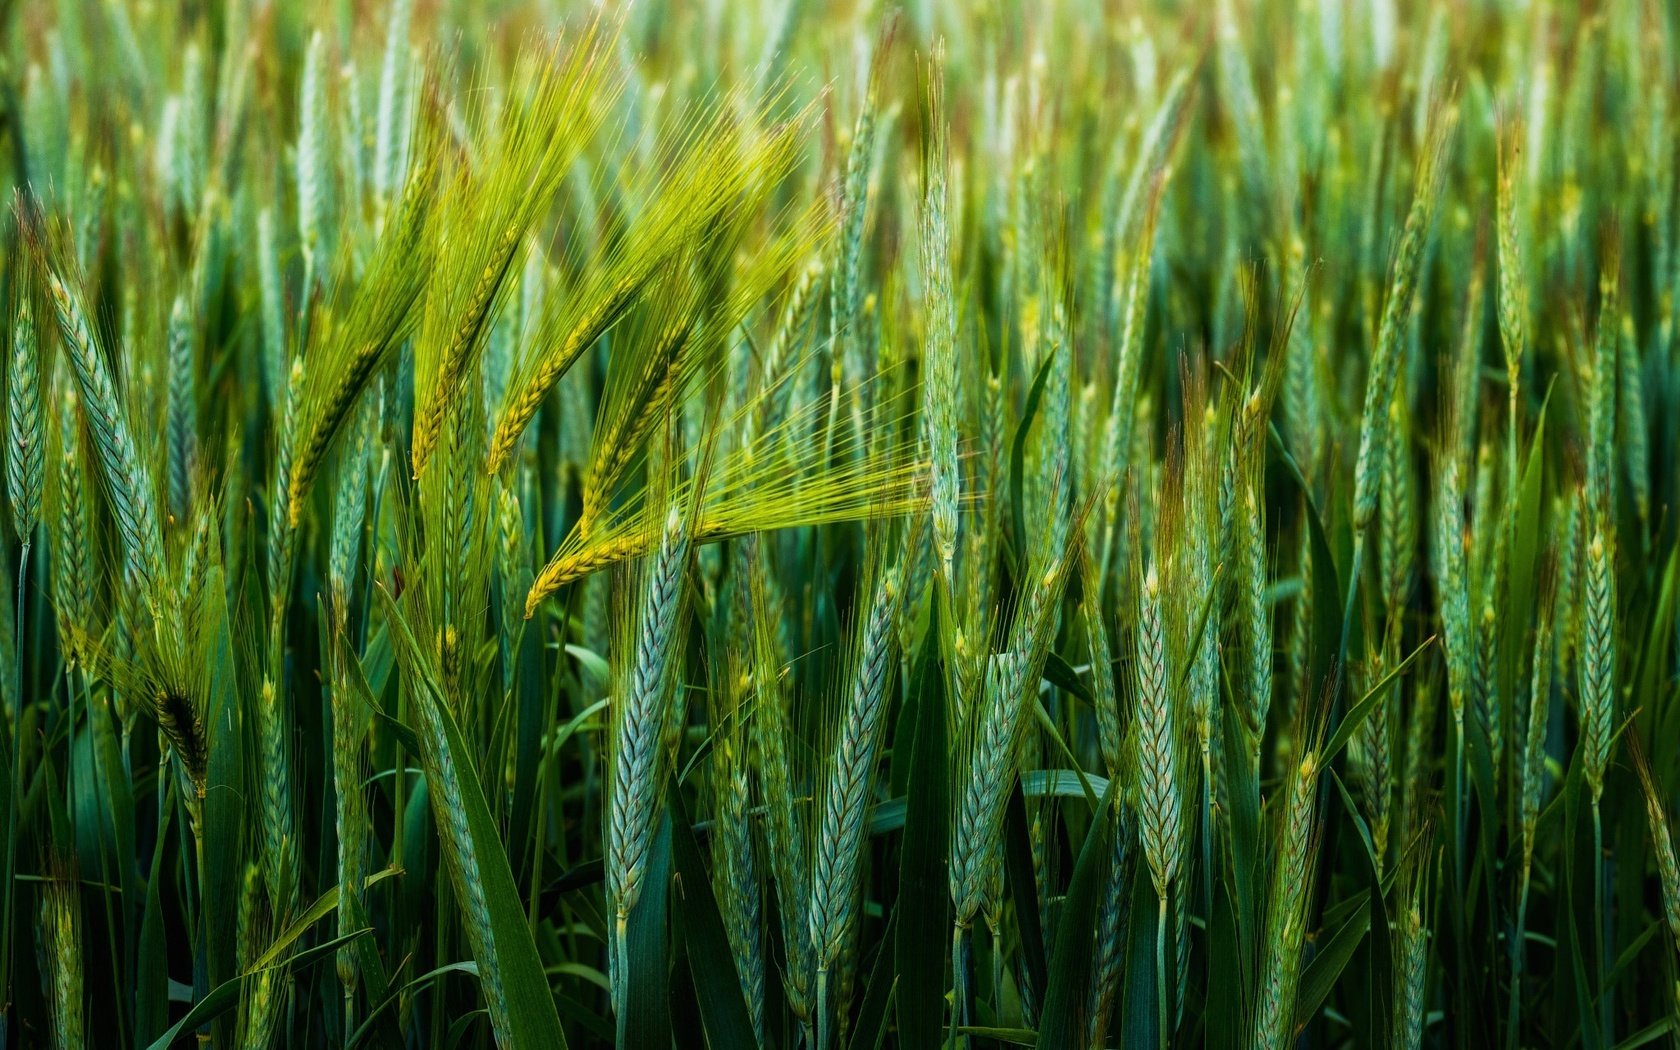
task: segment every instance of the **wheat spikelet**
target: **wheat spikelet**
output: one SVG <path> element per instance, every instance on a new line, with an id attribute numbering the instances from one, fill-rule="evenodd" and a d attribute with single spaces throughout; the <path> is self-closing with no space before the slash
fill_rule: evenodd
<path id="1" fill-rule="evenodd" d="M 1593 530 L 1587 547 L 1582 597 L 1583 639 L 1580 660 L 1580 714 L 1582 725 L 1583 770 L 1595 807 L 1603 794 L 1605 773 L 1609 765 L 1615 714 L 1615 690 L 1614 677 L 1616 612 L 1612 544 L 1603 512 L 1594 514 Z"/>
<path id="2" fill-rule="evenodd" d="M 1136 423 L 1135 401 L 1141 367 L 1144 320 L 1160 195 L 1158 186 L 1143 222 L 1136 246 L 1129 260 L 1120 345 L 1117 355 L 1114 394 L 1105 423 L 1102 463 L 1111 484 L 1105 500 L 1105 521 L 1109 535 L 1115 535 L 1119 505 L 1119 480 L 1130 466 L 1127 456 L 1131 449 Z"/>
<path id="3" fill-rule="evenodd" d="M 205 128 L 208 115 L 205 93 L 203 52 L 196 41 L 189 41 L 184 52 L 181 90 L 174 98 L 176 118 L 171 129 L 173 134 L 166 137 L 169 149 L 167 160 L 161 167 L 172 190 L 176 204 L 185 217 L 197 214 L 205 186 L 207 164 L 204 153 L 206 139 Z"/>
<path id="4" fill-rule="evenodd" d="M 681 580 L 688 560 L 689 526 L 674 502 L 667 512 L 657 552 L 647 570 L 639 620 L 636 631 L 634 657 L 617 700 L 612 789 L 607 841 L 609 899 L 613 905 L 620 946 L 629 915 L 641 893 L 660 783 L 658 763 L 666 727 L 671 719 L 669 700 L 674 632 L 681 602 Z"/>
<path id="5" fill-rule="evenodd" d="M 1527 715 L 1520 757 L 1520 813 L 1524 875 L 1525 879 L 1531 866 L 1542 796 L 1546 754 L 1545 747 L 1549 722 L 1555 648 L 1553 602 L 1543 600 L 1540 605 L 1532 660 Z"/>
<path id="6" fill-rule="evenodd" d="M 1307 316 L 1291 327 L 1285 351 L 1285 417 L 1291 450 L 1307 476 L 1311 476 L 1319 460 L 1318 447 L 1322 424 L 1321 385 L 1318 372 L 1318 348 L 1312 335 L 1313 306 L 1317 303 L 1312 287 L 1306 280 L 1305 246 L 1297 235 L 1288 242 L 1292 277 L 1299 274 L 1296 284 L 1305 289 Z"/>
<path id="7" fill-rule="evenodd" d="M 348 613 L 358 565 L 361 561 L 363 533 L 369 528 L 364 516 L 367 506 L 368 477 L 374 426 L 374 413 L 365 407 L 355 425 L 353 442 L 340 464 L 334 502 L 332 535 L 329 547 L 328 578 L 336 615 L 342 620 Z"/>
<path id="8" fill-rule="evenodd" d="M 1493 473 L 1480 469 L 1491 462 L 1491 442 L 1477 437 L 1483 375 L 1482 321 L 1484 312 L 1485 252 L 1482 243 L 1478 240 L 1464 297 L 1465 302 L 1455 352 L 1443 366 L 1452 369 L 1443 393 L 1447 422 L 1443 424 L 1447 447 L 1456 455 L 1472 457 L 1477 469 L 1474 476 L 1478 494 L 1485 489 L 1490 493 L 1494 478 Z M 1479 511 L 1483 503 L 1479 498 L 1472 501 Z M 1472 520 L 1478 523 L 1483 520 L 1479 515 Z"/>
<path id="9" fill-rule="evenodd" d="M 1294 1006 L 1309 907 L 1318 834 L 1315 813 L 1318 766 L 1314 752 L 1308 750 L 1287 783 L 1285 808 L 1280 815 L 1278 846 L 1268 903 L 1260 998 L 1257 1005 L 1253 1046 L 1270 1048 L 1289 1046 L 1295 1032 Z"/>
<path id="10" fill-rule="evenodd" d="M 694 506 L 688 540 L 696 546 L 753 532 L 845 521 L 872 520 L 922 508 L 921 485 L 926 466 L 906 457 L 899 447 L 878 447 L 852 457 L 853 446 L 837 446 L 845 466 L 827 464 L 822 434 L 802 434 L 794 441 L 781 442 L 776 456 L 737 448 L 722 456 L 703 477 L 679 482 L 673 495 Z M 658 507 L 648 501 L 645 487 L 587 530 L 576 526 L 537 575 L 526 598 L 527 617 L 562 586 L 612 564 L 648 552 L 655 535 L 648 520 Z M 799 418 L 783 423 L 792 432 L 799 430 Z"/>
<path id="11" fill-rule="evenodd" d="M 283 650 L 285 613 L 289 595 L 296 531 L 278 512 L 270 530 L 267 557 L 269 597 L 269 674 L 264 678 L 259 698 L 257 722 L 263 784 L 261 814 L 264 848 L 264 872 L 274 916 L 288 918 L 295 888 L 297 836 L 293 812 L 290 751 L 286 736 L 287 724 Z M 305 381 L 301 358 L 292 363 L 277 441 L 274 469 L 275 508 L 285 507 L 291 483 L 297 409 Z"/>
<path id="12" fill-rule="evenodd" d="M 1641 523 L 1649 521 L 1651 506 L 1650 448 L 1644 389 L 1645 367 L 1631 317 L 1624 313 L 1620 325 L 1621 350 L 1617 355 L 1619 376 L 1616 403 L 1619 409 L 1619 444 L 1622 462 Z"/>
<path id="13" fill-rule="evenodd" d="M 856 326 L 861 299 L 861 262 L 878 116 L 880 69 L 891 41 L 890 36 L 883 41 L 875 56 L 863 102 L 852 129 L 841 186 L 839 233 L 836 244 L 836 257 L 830 272 L 830 349 L 832 356 L 832 392 L 837 405 L 842 385 L 855 386 L 865 373 Z"/>
<path id="14" fill-rule="evenodd" d="M 1257 492 L 1258 482 L 1251 478 L 1244 490 L 1243 525 L 1241 529 L 1243 571 L 1246 581 L 1242 593 L 1247 665 L 1247 695 L 1249 702 L 1244 714 L 1251 736 L 1251 756 L 1257 770 L 1272 698 L 1273 672 L 1273 650 L 1271 613 L 1266 593 L 1269 583 L 1265 544 L 1265 522 L 1264 511 Z"/>
<path id="15" fill-rule="evenodd" d="M 153 480 L 137 450 L 108 368 L 78 292 L 43 260 L 44 279 L 53 304 L 66 353 L 79 386 L 83 416 L 86 421 L 116 521 L 125 559 L 151 601 L 163 593 L 164 560 L 162 535 L 157 514 Z"/>
<path id="16" fill-rule="evenodd" d="M 1474 674 L 1474 712 L 1486 744 L 1495 784 L 1499 783 L 1504 749 L 1503 731 L 1504 715 L 1502 709 L 1504 699 L 1499 692 L 1497 678 L 1498 670 L 1499 624 L 1491 596 L 1484 596 L 1481 614 L 1477 620 L 1475 635 Z"/>
<path id="17" fill-rule="evenodd" d="M 941 99 L 942 89 L 941 58 L 935 57 L 931 70 L 930 119 L 935 129 L 925 164 L 925 188 L 920 216 L 921 256 L 926 283 L 925 308 L 928 318 L 927 346 L 924 352 L 923 410 L 930 451 L 933 534 L 943 581 L 948 588 L 954 584 L 954 565 L 959 542 L 958 508 L 962 484 L 957 456 L 958 424 L 958 367 L 956 341 L 956 306 L 952 275 L 952 240 L 948 217 L 948 156 Z"/>
<path id="18" fill-rule="evenodd" d="M 277 971 L 271 967 L 257 970 L 250 980 L 241 982 L 238 1012 L 237 1037 L 241 1050 L 266 1050 L 271 1044 L 283 1010 L 283 995 Z M 243 967 L 253 964 L 260 954 L 271 924 L 262 902 L 262 875 L 256 864 L 246 866 L 241 884 L 238 918 L 239 961 Z"/>
<path id="19" fill-rule="evenodd" d="M 1182 805 L 1175 705 L 1170 691 L 1158 569 L 1152 563 L 1140 589 L 1137 638 L 1137 701 L 1138 735 L 1137 806 L 1141 840 L 1157 897 L 1164 902 L 1177 875 L 1181 854 Z"/>
<path id="20" fill-rule="evenodd" d="M 1001 862 L 1001 829 L 1004 808 L 1016 768 L 1017 750 L 1055 630 L 1059 602 L 1071 566 L 1064 533 L 1052 536 L 1037 556 L 1008 634 L 1008 648 L 992 657 L 987 666 L 981 696 L 982 709 L 973 716 L 972 737 L 966 743 L 967 769 L 959 757 L 957 810 L 952 833 L 951 889 L 958 928 L 966 929 L 988 899 L 989 871 Z"/>
<path id="21" fill-rule="evenodd" d="M 357 929 L 357 916 L 362 910 L 362 889 L 367 863 L 367 843 L 372 823 L 363 790 L 365 715 L 343 662 L 355 659 L 344 636 L 343 611 L 341 603 L 334 641 L 335 674 L 330 689 L 332 712 L 332 770 L 335 800 L 335 826 L 337 841 L 338 935 L 347 938 Z M 336 953 L 336 971 L 344 991 L 345 1023 L 352 1022 L 359 965 L 353 947 L 347 944 Z"/>
<path id="22" fill-rule="evenodd" d="M 1613 507 L 1614 492 L 1613 485 L 1616 460 L 1614 438 L 1616 426 L 1619 326 L 1619 254 L 1614 239 L 1605 251 L 1599 278 L 1600 303 L 1595 341 L 1587 377 L 1587 497 L 1589 508 Z"/>
<path id="23" fill-rule="evenodd" d="M 276 507 L 288 507 L 294 480 L 293 474 L 296 443 L 298 439 L 298 413 L 305 386 L 304 361 L 300 358 L 293 361 L 289 370 L 286 392 L 282 403 L 274 453 L 273 488 Z M 267 551 L 267 567 L 271 618 L 271 627 L 277 639 L 286 599 L 290 586 L 296 534 L 295 523 L 287 520 L 284 514 L 278 514 L 271 526 Z"/>
<path id="24" fill-rule="evenodd" d="M 1669 815 L 1643 747 L 1635 733 L 1628 736 L 1629 750 L 1639 781 L 1661 888 L 1662 914 L 1677 951 L 1680 951 L 1680 862 L 1677 858 Z"/>
<path id="25" fill-rule="evenodd" d="M 1280 768 L 1287 769 L 1292 763 L 1297 742 L 1293 739 L 1294 727 L 1298 724 L 1300 711 L 1313 701 L 1314 688 L 1312 664 L 1313 626 L 1313 603 L 1316 599 L 1312 583 L 1312 549 L 1309 529 L 1300 529 L 1296 559 L 1296 571 L 1300 581 L 1300 589 L 1291 605 L 1289 643 L 1287 652 L 1290 687 L 1287 707 L 1279 740 L 1278 756 Z"/>
<path id="26" fill-rule="evenodd" d="M 1112 817 L 1120 825 L 1113 829 L 1114 844 L 1109 873 L 1098 918 L 1097 953 L 1087 1012 L 1086 1045 L 1094 1050 L 1105 1047 L 1108 1023 L 1120 991 L 1120 981 L 1124 967 L 1123 954 L 1132 913 L 1130 897 L 1131 877 L 1133 873 L 1128 830 L 1119 811 Z"/>
<path id="27" fill-rule="evenodd" d="M 761 436 L 770 434 L 779 417 L 786 412 L 794 384 L 791 372 L 798 363 L 794 350 L 808 336 L 819 301 L 824 271 L 821 254 L 809 257 L 788 291 L 773 334 L 760 359 L 758 381 L 760 393 L 753 401 L 754 408 L 743 422 L 740 443 L 743 448 L 755 449 Z"/>
<path id="28" fill-rule="evenodd" d="M 306 48 L 304 65 L 299 84 L 298 133 L 295 153 L 298 191 L 298 232 L 307 275 L 304 290 L 306 296 L 314 292 L 311 286 L 327 247 L 323 242 L 331 216 L 329 194 L 332 168 L 326 96 L 325 38 L 318 28 L 311 35 Z"/>
<path id="29" fill-rule="evenodd" d="M 758 865 L 750 815 L 752 766 L 747 721 L 751 714 L 755 664 L 751 650 L 732 645 L 721 672 L 725 680 L 713 686 L 721 701 L 714 705 L 714 736 L 717 762 L 713 785 L 721 833 L 713 839 L 713 864 L 725 876 L 718 880 L 720 910 L 726 917 L 726 931 L 756 1039 L 763 1040 L 765 1019 L 765 968 L 761 937 L 762 915 L 758 879 Z M 731 627 L 737 636 L 750 638 L 754 628 L 753 589 L 750 578 L 752 556 L 744 542 L 732 546 L 729 585 L 729 614 Z"/>
<path id="30" fill-rule="evenodd" d="M 1060 292 L 1049 303 L 1044 334 L 1045 352 L 1049 359 L 1038 424 L 1038 461 L 1036 474 L 1022 494 L 1034 504 L 1044 508 L 1044 528 L 1051 532 L 1065 531 L 1071 509 L 1073 474 L 1070 443 L 1071 398 L 1073 350 L 1069 337 L 1068 307 Z M 1065 287 L 1063 249 L 1055 248 L 1056 254 L 1045 262 L 1045 268 L 1057 274 L 1055 284 Z"/>
<path id="31" fill-rule="evenodd" d="M 412 460 L 418 476 L 440 439 L 447 407 L 461 395 L 479 362 L 493 320 L 511 292 L 510 274 L 527 229 L 536 221 L 539 209 L 548 203 L 605 112 L 608 99 L 601 50 L 608 42 L 593 23 L 563 58 L 543 47 L 521 55 L 514 72 L 510 99 L 499 113 L 483 119 L 492 129 L 479 167 L 463 170 L 442 206 L 441 222 L 451 231 L 450 250 L 442 253 L 425 297 L 425 312 L 416 343 L 417 402 L 413 427 Z"/>
<path id="32" fill-rule="evenodd" d="M 1190 669 L 1184 695 L 1185 705 L 1199 747 L 1207 808 L 1210 814 L 1219 809 L 1223 748 L 1218 745 L 1223 722 L 1220 706 L 1219 663 L 1220 610 L 1217 602 L 1210 602 L 1198 637 L 1198 622 L 1192 607 L 1179 606 L 1175 626 L 1177 649 L 1188 654 Z M 1203 414 L 1204 442 L 1187 441 L 1185 450 L 1183 527 L 1177 538 L 1184 583 L 1193 594 L 1213 594 L 1215 569 L 1221 532 L 1218 510 L 1219 473 L 1208 446 L 1214 431 L 1212 405 L 1208 404 Z"/>
<path id="33" fill-rule="evenodd" d="M 543 321 L 536 351 L 521 359 L 507 388 L 488 449 L 487 468 L 493 474 L 508 464 L 519 441 L 551 389 L 601 335 L 611 329 L 652 286 L 656 276 L 729 214 L 750 214 L 793 162 L 796 144 L 809 116 L 804 114 L 767 129 L 756 120 L 738 121 L 720 107 L 718 113 L 700 115 L 699 129 L 683 144 L 679 162 L 656 186 L 645 216 L 593 265 L 586 286 L 554 307 Z"/>
<path id="34" fill-rule="evenodd" d="M 44 960 L 45 983 L 49 996 L 52 1044 L 58 1050 L 80 1050 L 85 1044 L 83 966 L 79 891 L 73 872 L 58 870 L 44 883 L 40 896 L 41 954 Z"/>
<path id="35" fill-rule="evenodd" d="M 1393 1046 L 1415 1050 L 1422 1046 L 1426 1011 L 1428 1007 L 1426 977 L 1430 933 L 1424 924 L 1420 899 L 1423 895 L 1423 878 L 1414 870 L 1411 889 L 1402 896 L 1403 908 L 1396 948 L 1396 991 L 1392 1027 Z"/>
<path id="36" fill-rule="evenodd" d="M 1503 126 L 1497 151 L 1498 160 L 1496 201 L 1498 262 L 1497 313 L 1509 389 L 1508 398 L 1510 420 L 1516 421 L 1521 392 L 1521 378 L 1527 343 L 1527 324 L 1528 306 L 1517 212 L 1516 162 L 1522 128 L 1520 117 Z"/>
<path id="37" fill-rule="evenodd" d="M 1229 112 L 1236 133 L 1237 147 L 1236 154 L 1242 187 L 1242 201 L 1257 223 L 1270 213 L 1266 175 L 1273 167 L 1268 161 L 1268 150 L 1252 71 L 1239 36 L 1239 22 L 1233 15 L 1230 0 L 1221 0 L 1216 6 L 1215 44 L 1220 101 Z"/>
<path id="38" fill-rule="evenodd" d="M 1583 527 L 1587 516 L 1584 511 L 1584 489 L 1578 487 L 1575 491 L 1559 495 L 1553 502 L 1553 517 L 1563 519 L 1558 548 L 1557 593 L 1572 596 L 1580 593 L 1580 572 L 1585 541 Z M 1567 673 L 1577 648 L 1582 617 L 1579 602 L 1563 600 L 1556 609 L 1557 659 L 1560 672 Z"/>
<path id="39" fill-rule="evenodd" d="M 1465 551 L 1465 532 L 1459 466 L 1455 457 L 1449 454 L 1439 457 L 1435 523 L 1436 585 L 1447 672 L 1449 701 L 1454 719 L 1461 727 L 1472 684 L 1473 639 L 1470 619 L 1468 570 Z"/>
<path id="40" fill-rule="evenodd" d="M 405 162 L 403 129 L 408 118 L 410 83 L 409 63 L 410 59 L 409 31 L 412 14 L 412 0 L 392 0 L 386 34 L 378 90 L 375 149 L 373 161 L 372 182 L 378 208 L 382 214 L 390 197 L 401 182 L 401 169 Z"/>
<path id="41" fill-rule="evenodd" d="M 289 911 L 295 886 L 297 846 L 291 799 L 290 763 L 283 704 L 272 679 L 264 679 L 258 705 L 258 731 L 262 776 L 260 812 L 263 842 L 264 876 L 274 914 L 284 917 Z"/>
<path id="42" fill-rule="evenodd" d="M 283 406 L 291 352 L 286 341 L 285 305 L 273 211 L 265 207 L 259 212 L 257 220 L 257 262 L 260 298 L 259 311 L 264 382 L 271 402 L 276 407 Z"/>
<path id="43" fill-rule="evenodd" d="M 1394 257 L 1392 274 L 1366 384 L 1355 473 L 1354 526 L 1362 532 L 1375 513 L 1379 486 L 1379 464 L 1387 439 L 1388 407 L 1392 399 L 1399 367 L 1401 331 L 1411 312 L 1419 265 L 1447 163 L 1447 149 L 1456 120 L 1456 111 L 1449 109 L 1436 115 L 1428 142 L 1420 156 L 1412 202 Z"/>
<path id="44" fill-rule="evenodd" d="M 1363 789 L 1363 800 L 1366 806 L 1375 855 L 1380 869 L 1385 857 L 1391 821 L 1391 807 L 1394 790 L 1391 744 L 1391 713 L 1393 706 L 1386 696 L 1355 732 L 1352 758 Z M 1367 692 L 1382 680 L 1386 669 L 1398 660 L 1398 635 L 1392 628 L 1369 658 L 1364 676 Z"/>
<path id="45" fill-rule="evenodd" d="M 403 197 L 386 225 L 346 314 L 327 327 L 310 352 L 308 379 L 297 408 L 295 446 L 285 507 L 290 524 L 296 528 L 312 484 L 332 442 L 374 373 L 399 347 L 415 323 L 415 307 L 423 289 L 434 244 L 428 230 L 430 196 L 436 157 L 424 154 L 404 185 Z"/>
<path id="46" fill-rule="evenodd" d="M 583 502 L 579 528 L 587 530 L 601 517 L 614 492 L 614 486 L 663 415 L 673 408 L 678 392 L 681 361 L 694 336 L 693 318 L 685 311 L 655 334 L 646 370 L 635 385 L 637 390 L 627 417 L 610 421 L 608 428 L 591 443 L 594 447 L 583 480 Z"/>
<path id="47" fill-rule="evenodd" d="M 78 664 L 87 656 L 80 641 L 93 633 L 92 614 L 94 581 L 90 546 L 91 524 L 88 517 L 92 502 L 88 493 L 79 400 L 72 385 L 64 383 L 59 416 L 59 460 L 57 513 L 53 522 L 52 547 L 56 563 L 53 578 L 54 606 L 59 618 L 60 644 Z"/>
<path id="48" fill-rule="evenodd" d="M 860 856 L 865 828 L 864 818 L 871 790 L 886 702 L 886 692 L 892 666 L 892 625 L 900 598 L 900 568 L 888 568 L 877 585 L 856 648 L 856 663 L 850 696 L 834 741 L 816 841 L 808 915 L 817 964 L 815 983 L 819 1001 L 818 1032 L 835 1023 L 828 1011 L 844 1016 L 844 997 L 833 994 L 845 979 L 840 971 L 856 917 Z"/>
<path id="49" fill-rule="evenodd" d="M 1016 652 L 995 653 L 988 662 L 981 700 L 984 705 L 972 747 L 969 774 L 965 780 L 953 832 L 951 875 L 952 893 L 958 927 L 967 928 L 988 900 L 987 870 L 994 863 L 1002 815 L 1002 791 L 996 786 L 1009 770 L 1015 742 L 1015 722 L 1010 716 L 1019 702 L 1006 691 L 1021 675 L 1018 669 L 1026 657 Z"/>
<path id="50" fill-rule="evenodd" d="M 168 457 L 167 485 L 169 513 L 175 520 L 186 520 L 191 487 L 191 476 L 196 453 L 196 380 L 194 364 L 194 338 L 184 295 L 177 295 L 171 308 L 168 329 L 168 405 L 167 409 Z"/>
<path id="51" fill-rule="evenodd" d="M 35 527 L 41 520 L 45 467 L 43 439 L 40 368 L 31 308 L 26 294 L 19 301 L 11 335 L 12 339 L 8 358 L 7 395 L 6 485 L 14 529 L 21 545 L 28 547 Z"/>
<path id="52" fill-rule="evenodd" d="M 809 1027 L 812 1021 L 810 981 L 816 967 L 807 912 L 800 904 L 810 901 L 806 827 L 797 808 L 800 796 L 790 753 L 793 737 L 781 680 L 782 660 L 778 653 L 776 609 L 763 550 L 757 537 L 744 537 L 742 558 L 748 566 L 747 584 L 751 592 L 753 703 L 751 745 L 757 773 L 758 797 L 766 803 L 765 836 L 773 884 L 779 904 L 779 925 L 788 961 L 783 974 L 790 1008 L 802 1026 Z"/>
<path id="53" fill-rule="evenodd" d="M 1410 413 L 1402 392 L 1397 392 L 1390 408 L 1389 431 L 1392 439 L 1383 460 L 1379 551 L 1383 598 L 1387 614 L 1392 621 L 1399 616 L 1407 603 L 1413 586 L 1416 536 L 1411 443 Z"/>
<path id="54" fill-rule="evenodd" d="M 1113 656 L 1102 611 L 1097 567 L 1087 552 L 1080 559 L 1087 643 L 1091 657 L 1092 700 L 1096 715 L 1099 747 L 1104 765 L 1110 776 L 1119 776 L 1121 771 L 1123 738 L 1122 713 L 1113 675 Z"/>

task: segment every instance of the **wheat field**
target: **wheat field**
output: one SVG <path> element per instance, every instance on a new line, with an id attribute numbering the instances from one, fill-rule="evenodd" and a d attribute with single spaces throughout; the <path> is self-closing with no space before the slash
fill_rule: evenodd
<path id="1" fill-rule="evenodd" d="M 0 1047 L 739 1048 L 1624 1048 L 1680 1045 L 1680 520 L 1680 8 L 1671 0 L 979 0 L 635 0 L 33 0 L 0 3 L 0 318 L 5 507 L 0 513 Z"/>

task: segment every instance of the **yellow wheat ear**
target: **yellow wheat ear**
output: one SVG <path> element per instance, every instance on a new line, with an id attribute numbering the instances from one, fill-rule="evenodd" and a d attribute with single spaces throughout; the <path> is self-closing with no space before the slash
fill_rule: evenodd
<path id="1" fill-rule="evenodd" d="M 756 213 L 743 209 L 732 221 L 716 223 L 708 231 L 708 241 L 669 265 L 629 328 L 615 339 L 584 476 L 581 528 L 588 532 L 615 495 L 646 442 L 661 422 L 683 411 L 690 396 L 723 397 L 739 328 L 776 282 L 786 280 L 799 259 L 817 249 L 829 227 L 825 213 L 812 209 L 794 218 L 790 227 L 770 232 L 768 244 L 747 237 L 744 225 L 758 220 Z M 733 410 L 728 418 L 741 429 L 712 428 L 713 441 L 747 441 L 748 420 Z"/>
<path id="2" fill-rule="evenodd" d="M 499 410 L 489 448 L 488 467 L 493 474 L 506 466 L 519 440 L 552 387 L 598 338 L 619 323 L 655 284 L 663 269 L 677 263 L 700 240 L 736 214 L 750 214 L 794 167 L 811 117 L 808 110 L 773 125 L 759 107 L 744 106 L 728 96 L 701 111 L 696 129 L 683 132 L 662 151 L 671 155 L 671 167 L 659 175 L 644 210 L 616 240 L 587 262 L 579 288 L 545 314 L 531 350 L 516 365 Z"/>
<path id="3" fill-rule="evenodd" d="M 413 147 L 415 155 L 400 202 L 385 224 L 361 280 L 343 294 L 346 301 L 339 305 L 306 352 L 306 380 L 300 396 L 286 514 L 293 528 L 298 525 L 313 482 L 335 438 L 375 373 L 385 364 L 416 328 L 422 294 L 439 245 L 435 230 L 435 192 L 442 156 L 432 124 L 427 120 L 417 132 Z"/>
<path id="4" fill-rule="evenodd" d="M 439 228 L 446 239 L 428 281 L 422 321 L 415 341 L 416 399 L 411 457 L 416 476 L 423 470 L 440 438 L 448 405 L 472 388 L 492 321 L 511 292 L 514 264 L 527 236 L 604 120 L 623 83 L 605 61 L 614 37 L 597 19 L 577 40 L 530 47 L 517 58 L 508 97 L 498 111 L 480 115 L 476 134 L 478 149 L 472 163 L 460 166 L 439 208 Z"/>
<path id="5" fill-rule="evenodd" d="M 828 406 L 818 401 L 790 414 L 754 447 L 729 449 L 701 478 L 680 481 L 670 499 L 692 508 L 691 542 L 700 544 L 752 533 L 904 514 L 925 504 L 926 464 L 909 440 L 845 440 L 828 447 L 821 423 Z M 589 528 L 575 527 L 537 576 L 526 598 L 526 617 L 562 586 L 612 564 L 647 553 L 657 532 L 651 525 L 664 511 L 647 500 L 645 490 L 623 493 L 619 504 Z M 878 425 L 885 434 L 913 432 L 905 425 L 911 407 L 886 401 L 876 406 Z M 756 398 L 774 396 L 774 389 L 759 392 L 717 425 L 725 432 L 757 410 Z"/>

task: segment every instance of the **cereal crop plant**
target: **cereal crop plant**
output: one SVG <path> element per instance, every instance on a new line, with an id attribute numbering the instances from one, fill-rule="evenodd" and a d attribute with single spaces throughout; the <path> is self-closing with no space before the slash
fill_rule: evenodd
<path id="1" fill-rule="evenodd" d="M 1680 10 L 1665 0 L 986 0 L 982 2 L 587 0 L 0 0 L 0 467 L 0 1047 L 1000 1048 L 1680 1046 L 1680 519 Z"/>

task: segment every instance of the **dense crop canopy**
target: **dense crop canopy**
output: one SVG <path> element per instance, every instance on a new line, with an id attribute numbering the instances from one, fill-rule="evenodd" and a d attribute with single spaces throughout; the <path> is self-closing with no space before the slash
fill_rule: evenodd
<path id="1" fill-rule="evenodd" d="M 0 474 L 0 1047 L 781 1047 L 790 1049 L 1680 1046 L 1680 519 L 1680 179 L 1680 15 L 1660 0 L 1290 0 L 839 3 L 533 0 L 202 3 L 0 3 Z"/>

